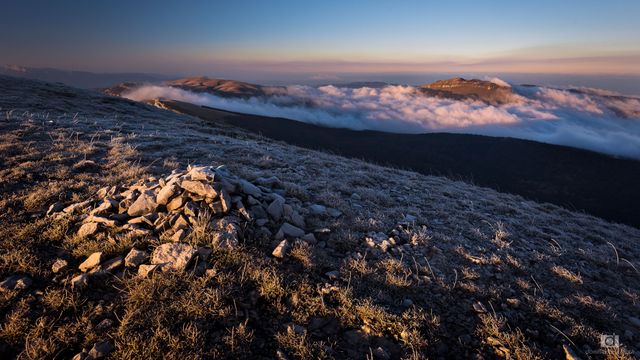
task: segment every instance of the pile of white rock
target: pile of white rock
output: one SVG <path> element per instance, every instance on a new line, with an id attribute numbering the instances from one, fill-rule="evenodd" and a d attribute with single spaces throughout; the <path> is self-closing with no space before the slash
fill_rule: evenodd
<path id="1" fill-rule="evenodd" d="M 148 178 L 128 187 L 113 186 L 101 188 L 91 199 L 68 205 L 52 204 L 47 214 L 55 218 L 69 218 L 77 227 L 77 236 L 87 238 L 104 233 L 109 241 L 115 241 L 124 236 L 135 238 L 142 237 L 162 243 L 149 254 L 145 249 L 132 249 L 125 257 L 117 256 L 107 260 L 101 251 L 91 255 L 78 267 L 82 273 L 72 280 L 73 287 L 82 287 L 86 285 L 90 277 L 118 271 L 124 267 L 137 270 L 140 276 L 146 276 L 156 270 L 170 270 L 185 271 L 197 258 L 205 259 L 215 247 L 234 248 L 243 239 L 243 229 L 250 228 L 267 235 L 278 244 L 271 254 L 276 257 L 283 257 L 293 241 L 306 241 L 312 243 L 316 241 L 313 233 L 305 231 L 305 221 L 300 209 L 286 202 L 283 190 L 277 188 L 280 182 L 276 177 L 255 179 L 255 183 L 230 175 L 225 167 L 191 166 L 185 171 L 176 171 L 164 178 Z M 191 245 L 190 236 L 194 236 L 196 230 L 206 232 L 211 242 L 199 248 Z M 59 259 L 51 266 L 54 272 L 62 271 L 67 265 L 65 260 Z"/>

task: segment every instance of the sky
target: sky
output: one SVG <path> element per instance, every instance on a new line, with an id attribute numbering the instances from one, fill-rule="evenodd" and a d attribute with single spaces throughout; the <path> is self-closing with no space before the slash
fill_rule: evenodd
<path id="1" fill-rule="evenodd" d="M 164 74 L 241 76 L 245 79 L 306 73 L 312 79 L 331 80 L 344 74 L 373 73 L 490 73 L 505 74 L 528 73 L 563 74 L 640 75 L 640 0 L 618 0 L 444 1 L 376 1 L 299 1 L 265 0 L 203 1 L 70 1 L 2 0 L 0 8 L 0 63 L 101 72 L 146 72 Z"/>

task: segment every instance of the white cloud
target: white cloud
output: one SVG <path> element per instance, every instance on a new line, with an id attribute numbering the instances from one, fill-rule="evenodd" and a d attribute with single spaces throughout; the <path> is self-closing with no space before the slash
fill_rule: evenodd
<path id="1" fill-rule="evenodd" d="M 499 78 L 495 77 L 486 77 L 485 80 L 489 81 L 497 85 L 505 87 L 511 87 L 511 85 L 507 82 Z"/>
<path id="2" fill-rule="evenodd" d="M 387 86 L 383 88 L 342 88 L 331 85 L 318 87 L 294 85 L 281 89 L 272 89 L 267 97 L 243 99 L 237 98 L 223 98 L 212 95 L 163 86 L 145 86 L 124 95 L 132 100 L 142 100 L 163 97 L 236 112 L 287 118 L 325 126 L 349 128 L 359 130 L 368 129 L 404 133 L 420 133 L 440 131 L 514 137 L 582 148 L 640 159 L 640 99 L 603 97 L 594 92 L 587 94 L 578 94 L 567 91 L 542 87 L 514 87 L 517 102 L 494 107 L 478 101 L 459 101 L 426 96 L 416 88 L 409 86 Z M 620 114 L 632 115 L 637 118 L 618 118 Z"/>

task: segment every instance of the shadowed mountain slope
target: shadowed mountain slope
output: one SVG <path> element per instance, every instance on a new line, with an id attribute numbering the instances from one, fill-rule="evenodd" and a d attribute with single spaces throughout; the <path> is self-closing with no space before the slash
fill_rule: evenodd
<path id="1" fill-rule="evenodd" d="M 267 137 L 303 147 L 323 150 L 350 157 L 363 159 L 377 163 L 417 171 L 424 174 L 442 175 L 467 181 L 531 199 L 553 203 L 572 209 L 582 210 L 609 220 L 628 224 L 640 227 L 640 185 L 640 161 L 617 158 L 584 150 L 518 139 L 459 134 L 438 133 L 413 135 L 331 128 L 285 119 L 231 113 L 175 101 L 160 101 L 167 108 L 209 120 L 225 122 Z"/>

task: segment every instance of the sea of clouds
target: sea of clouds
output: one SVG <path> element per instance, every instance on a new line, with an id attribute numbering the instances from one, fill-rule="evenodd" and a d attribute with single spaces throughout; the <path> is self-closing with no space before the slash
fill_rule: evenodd
<path id="1" fill-rule="evenodd" d="M 234 112 L 285 118 L 326 126 L 362 130 L 366 129 L 400 133 L 449 132 L 511 137 L 582 148 L 613 155 L 640 159 L 640 98 L 623 97 L 605 90 L 583 88 L 578 92 L 547 87 L 511 86 L 514 92 L 513 101 L 507 104 L 494 106 L 478 101 L 462 101 L 425 96 L 417 87 L 391 85 L 380 88 L 344 88 L 331 85 L 318 87 L 295 85 L 269 90 L 268 96 L 244 99 L 222 97 L 165 86 L 146 85 L 123 95 L 127 98 L 140 101 L 161 98 L 172 99 Z M 499 79 L 490 80 L 501 85 L 510 85 Z"/>

